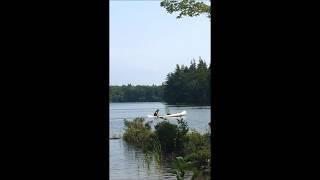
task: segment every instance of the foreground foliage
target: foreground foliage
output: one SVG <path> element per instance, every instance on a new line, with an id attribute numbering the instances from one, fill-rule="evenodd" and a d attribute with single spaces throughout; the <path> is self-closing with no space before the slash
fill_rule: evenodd
<path id="1" fill-rule="evenodd" d="M 143 118 L 137 118 L 132 121 L 124 120 L 125 127 L 125 131 L 123 138 L 126 142 L 142 149 L 147 154 L 149 159 L 151 153 L 154 154 L 156 160 L 159 164 L 163 159 L 163 157 L 167 157 L 166 159 L 172 162 L 173 166 L 176 170 L 174 172 L 178 179 L 183 179 L 186 169 L 194 171 L 194 176 L 201 174 L 203 170 L 210 170 L 211 164 L 210 157 L 211 159 L 211 150 L 210 133 L 201 134 L 195 130 L 189 131 L 189 128 L 186 122 L 182 119 L 178 120 L 178 126 L 167 121 L 163 121 L 155 125 L 155 130 L 153 131 L 148 123 L 145 123 Z"/>
<path id="2" fill-rule="evenodd" d="M 151 131 L 151 127 L 147 124 L 144 124 L 144 119 L 142 118 L 135 118 L 134 120 L 130 122 L 131 121 L 124 120 L 125 129 L 125 133 L 123 135 L 123 139 L 127 142 L 141 148 L 145 148 L 146 146 L 151 145 L 151 141 L 153 140 L 154 135 Z"/>

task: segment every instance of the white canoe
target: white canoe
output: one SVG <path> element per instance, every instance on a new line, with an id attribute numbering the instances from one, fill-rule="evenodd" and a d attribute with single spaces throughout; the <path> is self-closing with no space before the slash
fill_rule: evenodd
<path id="1" fill-rule="evenodd" d="M 187 114 L 187 112 L 186 111 L 182 111 L 182 112 L 174 114 L 166 115 L 158 116 L 159 118 L 175 117 L 181 117 Z M 156 118 L 157 116 L 149 115 L 147 116 L 150 118 Z"/>

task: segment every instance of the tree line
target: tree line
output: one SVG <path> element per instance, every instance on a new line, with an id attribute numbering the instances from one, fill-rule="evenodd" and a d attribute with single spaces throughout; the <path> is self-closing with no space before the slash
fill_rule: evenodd
<path id="1" fill-rule="evenodd" d="M 206 105 L 210 105 L 211 99 L 210 101 L 211 89 L 210 85 L 211 71 L 211 65 L 208 66 L 203 59 L 199 58 L 198 63 L 193 59 L 189 66 L 181 65 L 176 65 L 176 68 L 174 72 L 168 74 L 165 82 L 160 86 L 153 85 L 151 86 L 140 86 L 142 85 L 132 86 L 131 84 L 119 86 L 110 86 L 109 98 L 111 102 L 165 102 L 169 104 L 183 104 Z"/>
<path id="2" fill-rule="evenodd" d="M 153 86 L 140 85 L 134 86 L 130 84 L 126 85 L 118 86 L 110 86 L 109 89 L 109 100 L 112 102 L 162 102 L 163 100 L 163 87 L 161 86 L 151 85 Z"/>

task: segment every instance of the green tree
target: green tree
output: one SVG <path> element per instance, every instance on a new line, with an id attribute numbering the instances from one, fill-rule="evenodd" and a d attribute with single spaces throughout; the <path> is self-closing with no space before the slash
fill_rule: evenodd
<path id="1" fill-rule="evenodd" d="M 195 60 L 191 61 L 190 66 L 188 67 L 183 65 L 181 66 L 177 65 L 175 71 L 167 75 L 166 82 L 163 83 L 163 93 L 164 93 L 163 97 L 166 102 L 170 104 L 188 104 L 209 105 L 210 103 L 210 70 L 205 62 L 200 56 L 198 63 L 195 62 Z"/>
<path id="2" fill-rule="evenodd" d="M 126 85 L 118 86 L 110 86 L 109 89 L 109 101 L 112 102 L 156 102 L 163 101 L 163 87 L 161 86 L 154 86 L 156 85 L 148 86 L 143 86 L 139 85 L 137 86 L 133 86 L 130 84 Z"/>
<path id="3" fill-rule="evenodd" d="M 183 16 L 187 16 L 191 17 L 198 16 L 201 14 L 205 14 L 208 16 L 207 17 L 211 18 L 211 6 L 200 1 L 192 0 L 163 0 L 160 4 L 160 6 L 165 8 L 167 12 L 171 14 L 174 12 L 178 12 L 180 14 L 176 17 L 178 18 L 182 18 Z"/>

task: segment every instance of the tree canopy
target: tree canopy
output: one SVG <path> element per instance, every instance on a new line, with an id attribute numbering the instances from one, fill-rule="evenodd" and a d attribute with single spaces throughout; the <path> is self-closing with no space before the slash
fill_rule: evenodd
<path id="1" fill-rule="evenodd" d="M 183 16 L 187 16 L 191 17 L 198 16 L 201 14 L 206 14 L 208 18 L 211 18 L 211 6 L 201 1 L 191 0 L 163 0 L 160 4 L 160 6 L 165 8 L 167 12 L 171 14 L 174 12 L 178 12 L 180 14 L 176 17 L 178 18 L 182 18 Z"/>
<path id="2" fill-rule="evenodd" d="M 163 93 L 165 102 L 172 104 L 191 104 L 206 105 L 210 105 L 210 98 L 211 90 L 210 86 L 211 70 L 210 66 L 208 67 L 204 60 L 203 61 L 200 57 L 198 63 L 196 64 L 195 60 L 192 60 L 189 67 L 182 65 L 181 66 L 177 65 L 175 70 L 173 73 L 169 73 L 167 76 L 166 82 L 163 83 L 164 89 Z"/>
<path id="3" fill-rule="evenodd" d="M 126 85 L 118 86 L 110 86 L 109 91 L 109 101 L 114 102 L 159 102 L 163 101 L 163 93 L 162 86 L 154 86 L 156 85 L 149 86 L 140 86 L 142 85 L 133 86 L 130 84 Z"/>

